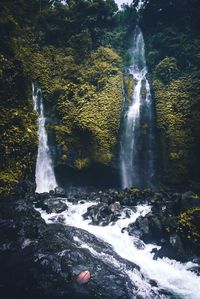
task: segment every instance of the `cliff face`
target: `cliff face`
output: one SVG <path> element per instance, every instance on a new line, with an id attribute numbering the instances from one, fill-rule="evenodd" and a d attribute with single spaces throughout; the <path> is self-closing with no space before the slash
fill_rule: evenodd
<path id="1" fill-rule="evenodd" d="M 32 76 L 42 89 L 46 100 L 47 114 L 54 119 L 52 123 L 48 125 L 49 130 L 54 131 L 55 141 L 58 152 L 56 164 L 69 164 L 74 167 L 80 169 L 85 168 L 92 163 L 97 162 L 107 164 L 112 160 L 113 156 L 114 146 L 116 145 L 120 123 L 121 103 L 121 58 L 112 48 L 100 47 L 87 55 L 84 60 L 77 63 L 74 56 L 69 54 L 70 49 L 58 50 L 54 48 L 44 50 L 37 54 L 33 53 L 32 59 Z"/>
<path id="2" fill-rule="evenodd" d="M 181 4 L 180 1 L 170 1 L 170 3 L 151 1 L 146 6 L 142 16 L 141 23 L 145 33 L 147 52 L 147 58 L 151 75 L 152 87 L 155 100 L 158 133 L 160 138 L 161 158 L 160 164 L 162 165 L 161 172 L 161 180 L 164 184 L 175 185 L 182 185 L 186 184 L 197 188 L 200 175 L 199 168 L 199 156 L 200 144 L 199 140 L 200 128 L 200 107 L 199 88 L 200 78 L 199 67 L 200 63 L 199 48 L 200 44 L 199 25 L 199 20 L 196 13 L 200 7 L 197 1 L 186 1 Z"/>
<path id="3" fill-rule="evenodd" d="M 21 1 L 14 3 L 5 2 L 1 13 L 0 30 L 1 34 L 0 61 L 1 70 L 0 74 L 1 98 L 0 102 L 2 113 L 0 136 L 2 141 L 0 148 L 1 157 L 0 190 L 3 196 L 10 193 L 15 185 L 23 178 L 34 178 L 35 163 L 37 150 L 37 117 L 33 110 L 31 88 L 32 82 L 41 87 L 44 98 L 45 114 L 49 120 L 46 127 L 49 135 L 53 136 L 52 141 L 56 150 L 56 158 L 55 165 L 69 165 L 77 169 L 84 169 L 96 162 L 107 165 L 112 161 L 120 124 L 121 102 L 121 73 L 122 61 L 118 44 L 118 53 L 113 48 L 114 43 L 122 42 L 123 30 L 119 30 L 115 13 L 117 8 L 114 1 L 87 2 L 83 1 L 70 1 L 67 6 L 55 1 L 53 6 L 48 0 L 39 9 L 37 1 L 33 0 L 28 3 Z"/>
<path id="4" fill-rule="evenodd" d="M 22 178 L 29 177 L 34 177 L 35 160 L 37 148 L 36 117 L 32 111 L 31 96 L 27 90 L 27 84 L 20 61 L 11 58 L 1 53 L 0 60 L 1 69 L 0 76 L 0 109 L 1 113 L 0 146 L 0 191 L 1 197 L 11 193 L 13 189 L 19 182 Z"/>
<path id="5" fill-rule="evenodd" d="M 22 176 L 33 177 L 37 150 L 36 115 L 32 111 L 31 80 L 41 87 L 45 101 L 45 114 L 50 120 L 47 126 L 48 133 L 53 137 L 56 150 L 56 165 L 69 165 L 77 169 L 85 169 L 95 163 L 109 165 L 116 156 L 116 145 L 118 141 L 120 127 L 122 66 L 126 64 L 126 51 L 128 47 L 128 39 L 136 21 L 134 5 L 116 13 L 115 1 L 69 1 L 68 6 L 55 1 L 53 6 L 48 1 L 44 1 L 43 7 L 39 8 L 35 0 L 27 2 L 22 0 L 15 3 L 4 3 L 1 13 L 0 58 L 0 103 L 2 114 L 0 136 L 1 140 L 0 149 L 1 158 L 0 189 L 3 194 L 9 192 Z M 161 153 L 160 168 L 160 182 L 165 185 L 191 184 L 196 186 L 199 178 L 199 152 L 200 148 L 199 137 L 200 124 L 199 89 L 199 48 L 200 44 L 197 0 L 183 2 L 173 1 L 168 4 L 164 1 L 151 1 L 147 3 L 140 17 L 140 23 L 144 33 L 147 59 L 155 102 L 157 119 L 157 130 L 160 140 L 159 148 Z M 131 80 L 127 80 L 125 86 L 130 94 Z"/>

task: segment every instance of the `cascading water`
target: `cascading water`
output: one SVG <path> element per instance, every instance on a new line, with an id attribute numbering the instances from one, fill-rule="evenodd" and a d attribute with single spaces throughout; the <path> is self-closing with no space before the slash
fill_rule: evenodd
<path id="1" fill-rule="evenodd" d="M 43 100 L 41 89 L 32 84 L 32 90 L 34 109 L 38 114 L 38 149 L 36 165 L 36 171 L 35 175 L 36 181 L 36 192 L 38 193 L 49 192 L 50 190 L 54 190 L 57 185 L 53 168 L 52 163 L 52 161 L 48 144 L 48 140 L 47 135 L 45 128 L 45 125 L 46 119 L 44 115 L 44 111 Z"/>
<path id="2" fill-rule="evenodd" d="M 145 57 L 144 41 L 142 32 L 140 28 L 136 26 L 133 39 L 133 46 L 129 51 L 131 62 L 127 70 L 129 78 L 133 79 L 133 84 L 131 96 L 131 104 L 128 106 L 128 99 L 126 99 L 126 93 L 124 90 L 124 100 L 121 142 L 120 143 L 120 160 L 121 166 L 122 188 L 129 188 L 133 186 L 142 187 L 153 187 L 153 183 L 155 172 L 154 145 L 154 129 L 153 106 L 149 82 L 147 78 L 147 69 Z"/>
<path id="3" fill-rule="evenodd" d="M 151 210 L 151 207 L 147 205 L 138 205 L 134 211 L 130 211 L 129 217 L 126 216 L 126 212 L 122 213 L 121 218 L 116 222 L 105 226 L 91 225 L 90 220 L 86 220 L 81 216 L 85 214 L 88 208 L 95 205 L 95 202 L 85 202 L 81 201 L 76 205 L 62 198 L 62 201 L 66 202 L 68 209 L 60 214 L 53 213 L 49 214 L 39 209 L 44 220 L 48 223 L 58 223 L 62 218 L 62 224 L 77 228 L 79 233 L 73 232 L 73 241 L 77 247 L 84 248 L 90 251 L 91 255 L 100 260 L 106 265 L 110 265 L 124 277 L 132 282 L 132 286 L 128 286 L 130 295 L 128 298 L 143 299 L 198 299 L 200 291 L 200 276 L 189 270 L 196 265 L 190 262 L 184 264 L 167 258 L 159 258 L 155 261 L 152 249 L 157 247 L 151 244 L 145 244 L 139 240 L 139 236 L 129 236 L 125 229 L 130 223 L 134 223 L 139 216 L 143 216 Z M 83 230 L 95 236 L 102 241 L 107 249 L 103 250 L 95 243 L 94 238 L 84 237 Z M 130 267 L 130 263 L 138 265 L 139 269 Z M 138 241 L 143 243 L 142 248 L 138 248 L 137 243 Z M 152 280 L 157 283 L 151 284 Z"/>

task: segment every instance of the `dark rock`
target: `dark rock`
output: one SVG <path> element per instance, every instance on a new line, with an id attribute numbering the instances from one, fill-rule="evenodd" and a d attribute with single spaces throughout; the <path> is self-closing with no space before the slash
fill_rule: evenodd
<path id="1" fill-rule="evenodd" d="M 134 245 L 137 249 L 142 250 L 145 248 L 145 244 L 139 239 L 134 239 L 133 241 Z"/>
<path id="2" fill-rule="evenodd" d="M 132 213 L 131 209 L 125 208 L 123 211 L 123 212 L 125 216 L 125 218 L 130 218 L 131 217 L 131 213 Z M 134 211 L 135 211 L 135 210 L 134 209 Z"/>
<path id="3" fill-rule="evenodd" d="M 64 189 L 60 187 L 56 187 L 54 191 L 54 196 L 59 197 L 61 197 L 66 198 L 67 196 L 67 195 Z"/>
<path id="4" fill-rule="evenodd" d="M 157 253 L 157 257 L 163 258 L 162 257 L 166 256 L 172 259 L 175 259 L 181 261 L 185 261 L 186 257 L 186 253 L 183 246 L 181 239 L 177 234 L 172 234 L 174 235 L 170 235 L 168 243 L 167 241 L 166 241 L 161 248 L 162 249 L 159 249 Z"/>
<path id="5" fill-rule="evenodd" d="M 189 192 L 186 192 L 182 194 L 181 203 L 181 211 L 186 211 L 191 208 L 196 207 L 200 207 L 200 198 L 191 191 L 187 191 Z"/>
<path id="6" fill-rule="evenodd" d="M 60 213 L 68 209 L 67 205 L 61 200 L 63 199 L 56 198 L 52 198 L 48 196 L 49 197 L 46 197 L 46 193 L 41 194 L 41 197 L 38 198 L 40 199 L 36 201 L 38 202 L 35 202 L 35 206 L 36 208 L 40 208 L 50 214 L 51 213 Z"/>
<path id="7" fill-rule="evenodd" d="M 121 229 L 121 233 L 125 233 L 123 232 L 127 231 L 127 229 L 128 228 L 124 227 Z"/>
<path id="8" fill-rule="evenodd" d="M 114 258 L 119 259 L 111 247 L 88 233 L 82 230 L 57 224 L 46 225 L 37 211 L 36 212 L 29 201 L 21 200 L 15 202 L 8 200 L 0 202 L 0 261 L 1 265 L 0 270 L 0 287 L 1 297 L 5 299 L 19 298 L 22 299 L 32 298 L 47 299 L 62 299 L 66 298 L 81 299 L 93 299 L 94 297 L 98 299 L 126 299 L 131 298 L 128 289 L 137 292 L 137 289 L 125 274 L 121 275 L 117 269 L 102 260 L 96 258 L 91 254 L 89 250 L 80 247 L 79 241 L 74 241 L 74 237 L 81 242 L 88 245 L 100 254 L 102 252 L 110 255 Z M 79 267 L 80 271 L 86 269 L 91 272 L 92 278 L 85 287 L 77 285 L 75 277 Z M 128 263 L 128 267 L 139 269 L 132 263 Z M 124 262 L 121 258 L 120 263 Z"/>
<path id="9" fill-rule="evenodd" d="M 188 269 L 192 272 L 193 272 L 198 276 L 200 276 L 200 266 L 198 265 L 196 266 L 194 266 Z"/>
<path id="10" fill-rule="evenodd" d="M 44 200 L 49 198 L 49 193 L 47 192 L 43 192 L 45 193 L 36 193 L 35 197 L 36 201 Z"/>
<path id="11" fill-rule="evenodd" d="M 45 208 L 46 212 L 50 214 L 51 213 L 60 213 L 68 209 L 67 205 L 65 205 L 67 204 L 58 199 L 56 199 L 52 198 L 54 199 L 49 199 L 44 201 Z"/>
<path id="12" fill-rule="evenodd" d="M 149 226 L 149 221 L 147 217 L 144 217 L 140 216 L 136 221 L 135 223 L 129 224 L 127 230 L 129 234 L 129 235 L 138 237 L 139 238 L 146 242 L 150 241 L 152 236 L 151 235 L 150 229 Z"/>
<path id="13" fill-rule="evenodd" d="M 117 221 L 122 214 L 123 209 L 121 205 L 117 202 L 109 205 L 105 203 L 102 202 L 98 204 L 90 206 L 87 211 L 83 216 L 84 219 L 91 219 L 91 224 L 96 225 L 100 225 L 105 226 L 109 224 L 110 223 Z"/>
<path id="14" fill-rule="evenodd" d="M 85 202 L 86 201 L 83 200 L 79 201 L 79 204 L 85 204 Z"/>

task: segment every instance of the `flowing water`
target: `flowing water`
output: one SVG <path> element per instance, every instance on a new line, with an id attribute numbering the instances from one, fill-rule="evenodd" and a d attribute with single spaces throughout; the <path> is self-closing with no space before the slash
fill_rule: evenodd
<path id="1" fill-rule="evenodd" d="M 71 226 L 84 230 L 96 236 L 107 244 L 112 246 L 114 254 L 97 250 L 93 241 L 83 240 L 74 236 L 74 241 L 78 243 L 78 247 L 87 248 L 95 258 L 99 259 L 105 263 L 111 265 L 122 275 L 128 276 L 135 288 L 130 298 L 156 299 L 170 299 L 174 298 L 185 299 L 198 299 L 200 292 L 200 277 L 189 270 L 194 264 L 190 262 L 184 264 L 176 261 L 165 258 L 154 260 L 151 251 L 156 245 L 144 244 L 143 249 L 139 249 L 134 244 L 138 237 L 129 236 L 127 232 L 122 233 L 122 228 L 127 227 L 129 223 L 133 223 L 140 215 L 144 215 L 149 212 L 151 208 L 146 205 L 137 206 L 136 211 L 132 211 L 129 219 L 123 216 L 116 223 L 105 226 L 99 226 L 91 225 L 89 220 L 84 220 L 82 216 L 87 210 L 87 208 L 95 203 L 89 202 L 73 204 L 65 200 L 68 206 L 68 210 L 58 214 L 48 214 L 40 210 L 42 216 L 47 223 L 57 222 L 58 217 L 62 215 L 65 224 Z M 128 262 L 134 263 L 140 267 L 140 271 L 126 266 Z M 153 287 L 151 280 L 157 282 Z"/>
<path id="2" fill-rule="evenodd" d="M 166 258 L 159 258 L 155 261 L 152 249 L 157 247 L 151 244 L 145 244 L 135 236 L 129 236 L 125 229 L 130 223 L 134 223 L 139 216 L 143 216 L 151 210 L 151 207 L 147 205 L 138 205 L 136 209 L 130 211 L 130 217 L 124 212 L 117 221 L 106 226 L 92 225 L 90 220 L 86 220 L 81 216 L 86 213 L 88 207 L 98 203 L 92 202 L 83 202 L 74 204 L 62 198 L 61 201 L 65 201 L 69 209 L 59 214 L 49 214 L 39 209 L 42 216 L 47 223 L 55 223 L 60 222 L 61 216 L 65 226 L 75 227 L 81 232 L 77 235 L 75 232 L 73 240 L 79 248 L 86 248 L 96 260 L 100 260 L 107 265 L 111 265 L 123 277 L 128 277 L 132 283 L 132 287 L 127 285 L 129 298 L 137 299 L 198 299 L 200 292 L 200 277 L 190 270 L 193 266 L 198 266 L 191 262 L 182 263 Z M 131 51 L 131 63 L 127 70 L 129 75 L 133 78 L 134 82 L 131 99 L 131 103 L 129 106 L 124 102 L 124 109 L 123 130 L 121 140 L 121 165 L 122 183 L 123 187 L 142 186 L 144 181 L 146 186 L 152 186 L 155 172 L 154 145 L 153 108 L 149 82 L 147 76 L 143 35 L 139 27 L 136 27 L 134 34 L 134 42 Z M 39 141 L 36 168 L 36 182 L 37 186 L 36 193 L 48 192 L 57 186 L 52 164 L 45 127 L 45 120 L 42 94 L 40 89 L 33 85 L 33 97 L 34 109 L 38 114 L 38 135 Z M 98 238 L 110 250 L 101 250 L 95 242 L 94 238 L 84 238 L 83 230 Z M 145 132 L 142 135 L 142 127 Z M 139 247 L 137 244 L 143 244 Z"/>
<path id="3" fill-rule="evenodd" d="M 46 131 L 45 126 L 46 119 L 44 115 L 44 110 L 43 99 L 41 89 L 37 87 L 33 84 L 32 86 L 32 90 L 34 109 L 38 114 L 38 150 L 36 164 L 36 171 L 35 175 L 36 181 L 36 192 L 38 193 L 49 192 L 50 190 L 54 190 L 57 185 L 54 172 L 51 156 L 48 144 L 48 140 Z"/>
<path id="4" fill-rule="evenodd" d="M 145 57 L 145 52 L 143 35 L 141 30 L 137 25 L 133 37 L 133 47 L 129 50 L 130 60 L 130 65 L 127 69 L 129 77 L 133 79 L 133 85 L 130 105 L 129 105 L 124 91 L 124 103 L 123 112 L 122 131 L 120 145 L 120 158 L 121 168 L 122 188 L 129 188 L 133 186 L 142 187 L 153 187 L 155 174 L 155 156 L 154 158 L 155 148 L 154 119 L 153 114 L 153 104 L 151 95 L 150 86 L 147 76 L 147 69 Z"/>

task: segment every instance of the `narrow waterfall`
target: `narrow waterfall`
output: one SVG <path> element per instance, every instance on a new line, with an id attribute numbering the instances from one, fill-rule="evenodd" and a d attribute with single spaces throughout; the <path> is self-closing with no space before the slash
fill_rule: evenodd
<path id="1" fill-rule="evenodd" d="M 130 60 L 130 65 L 126 70 L 129 76 L 133 81 L 130 103 L 129 105 L 126 93 L 124 90 L 124 100 L 121 141 L 120 142 L 120 160 L 121 166 L 122 188 L 128 188 L 133 186 L 142 187 L 152 187 L 155 173 L 154 166 L 154 129 L 153 106 L 149 82 L 147 78 L 147 69 L 145 55 L 145 48 L 143 36 L 141 29 L 136 25 L 133 38 L 133 47 L 129 50 Z"/>
<path id="2" fill-rule="evenodd" d="M 46 119 L 44 115 L 44 111 L 43 100 L 41 89 L 32 84 L 32 90 L 34 109 L 38 114 L 38 149 L 36 165 L 36 171 L 35 175 L 36 179 L 36 192 L 38 193 L 49 192 L 50 190 L 54 190 L 57 185 L 53 168 L 52 161 L 48 144 L 48 140 L 46 131 L 45 126 Z"/>

